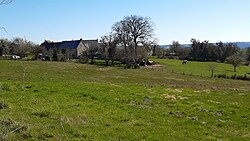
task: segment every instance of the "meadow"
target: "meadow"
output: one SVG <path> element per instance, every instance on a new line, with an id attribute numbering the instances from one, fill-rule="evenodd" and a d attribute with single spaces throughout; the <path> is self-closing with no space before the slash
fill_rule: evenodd
<path id="1" fill-rule="evenodd" d="M 209 78 L 211 72 L 207 70 L 208 63 L 190 62 L 186 65 L 182 65 L 180 61 L 176 60 L 154 59 L 163 66 L 157 67 L 145 67 L 138 69 L 124 69 L 120 66 L 114 67 L 108 67 L 97 65 L 80 64 L 72 62 L 53 62 L 0 60 L 0 140 L 179 140 L 250 140 L 250 130 L 249 126 L 250 120 L 250 92 L 249 81 L 215 78 Z M 219 63 L 215 74 L 225 74 L 229 75 L 234 74 L 232 65 Z M 244 75 L 250 73 L 250 68 L 242 65 L 238 70 L 237 74 Z"/>

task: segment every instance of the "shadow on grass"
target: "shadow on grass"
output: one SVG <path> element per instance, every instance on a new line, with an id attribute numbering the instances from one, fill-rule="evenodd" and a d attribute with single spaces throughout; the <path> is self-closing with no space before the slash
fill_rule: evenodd
<path id="1" fill-rule="evenodd" d="M 95 60 L 93 63 L 89 62 L 90 63 L 85 63 L 87 64 L 96 66 L 105 68 L 108 67 L 122 68 L 123 70 L 125 68 L 126 64 L 122 64 L 121 62 L 117 61 L 116 61 L 112 64 L 111 65 L 110 61 L 108 65 L 104 60 Z"/>
<path id="2" fill-rule="evenodd" d="M 94 65 L 100 67 L 112 67 L 121 68 L 125 68 L 126 65 L 121 63 L 122 62 L 116 61 L 112 64 L 111 65 L 110 61 L 108 65 L 105 61 L 106 60 L 100 60 L 98 59 L 97 61 L 97 59 L 93 62 L 95 63 L 89 63 L 87 64 Z"/>

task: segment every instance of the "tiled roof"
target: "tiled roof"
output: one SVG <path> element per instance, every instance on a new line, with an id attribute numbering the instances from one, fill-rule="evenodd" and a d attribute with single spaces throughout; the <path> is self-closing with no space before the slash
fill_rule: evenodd
<path id="1" fill-rule="evenodd" d="M 40 45 L 44 46 L 48 51 L 48 49 L 55 48 L 64 48 L 73 49 L 78 47 L 81 42 L 84 44 L 98 44 L 98 40 L 85 40 L 79 39 L 81 40 L 64 41 L 60 42 L 53 42 L 45 40 L 45 42 Z"/>
<path id="2" fill-rule="evenodd" d="M 59 47 L 60 48 L 71 48 L 69 49 L 77 48 L 79 45 L 81 41 L 82 40 L 78 40 L 74 41 L 63 41 Z"/>
<path id="3" fill-rule="evenodd" d="M 74 40 L 72 41 L 55 42 L 48 42 L 44 41 L 46 42 L 40 45 L 46 46 L 45 47 L 46 49 L 57 48 L 71 48 L 69 49 L 77 48 L 81 41 L 82 40 Z"/>
<path id="4" fill-rule="evenodd" d="M 44 45 L 46 49 L 57 48 L 59 48 L 62 42 L 57 42 L 53 43 L 54 42 L 51 43 L 41 44 Z"/>

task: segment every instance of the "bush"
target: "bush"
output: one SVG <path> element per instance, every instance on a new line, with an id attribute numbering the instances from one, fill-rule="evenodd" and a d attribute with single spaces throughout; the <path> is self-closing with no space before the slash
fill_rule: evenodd
<path id="1" fill-rule="evenodd" d="M 222 74 L 218 75 L 216 77 L 216 75 L 213 77 L 222 78 L 232 79 L 241 80 L 245 80 L 250 81 L 250 77 L 248 77 L 246 73 L 244 76 L 238 75 L 238 76 L 235 74 L 230 77 L 228 76 L 225 75 L 227 74 Z"/>
<path id="2" fill-rule="evenodd" d="M 64 57 L 61 57 L 60 61 L 62 62 L 66 62 L 67 60 L 66 56 L 62 56 Z"/>
<path id="3" fill-rule="evenodd" d="M 139 69 L 141 67 L 136 63 L 133 64 L 133 69 Z"/>
<path id="4" fill-rule="evenodd" d="M 220 74 L 216 76 L 219 78 L 229 78 L 225 75 L 227 74 Z"/>
<path id="5" fill-rule="evenodd" d="M 232 74 L 231 79 L 236 79 L 237 78 L 236 74 L 234 75 L 233 76 Z"/>
<path id="6" fill-rule="evenodd" d="M 246 74 L 243 76 L 237 76 L 236 79 L 241 80 L 250 80 L 249 76 L 248 78 Z"/>
<path id="7" fill-rule="evenodd" d="M 45 61 L 51 61 L 50 57 L 49 56 L 45 56 Z"/>
<path id="8" fill-rule="evenodd" d="M 41 118 L 48 118 L 50 115 L 50 113 L 46 111 L 42 111 L 38 112 L 32 113 L 34 115 Z"/>
<path id="9" fill-rule="evenodd" d="M 79 63 L 86 64 L 89 62 L 89 58 L 80 58 L 82 59 L 79 59 L 75 62 Z"/>

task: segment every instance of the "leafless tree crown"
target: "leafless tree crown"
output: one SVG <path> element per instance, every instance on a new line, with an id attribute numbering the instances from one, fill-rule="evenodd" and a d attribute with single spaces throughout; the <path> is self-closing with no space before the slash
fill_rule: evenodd
<path id="1" fill-rule="evenodd" d="M 136 61 L 138 58 L 138 50 L 137 52 L 138 46 L 147 44 L 147 45 L 152 43 L 153 35 L 153 31 L 154 31 L 153 27 L 153 23 L 152 23 L 150 18 L 146 17 L 143 17 L 135 15 L 131 15 L 131 16 L 124 17 L 124 19 L 118 22 L 113 25 L 112 29 L 116 37 L 125 48 L 125 54 L 127 54 L 129 53 L 128 49 L 131 48 L 134 57 L 133 57 Z"/>

